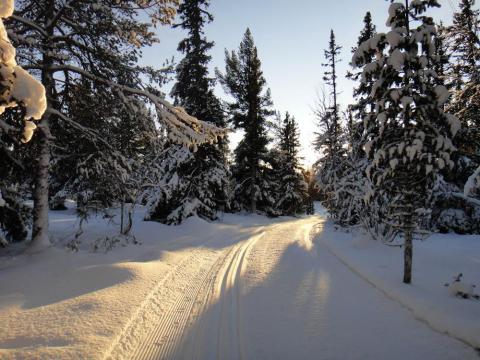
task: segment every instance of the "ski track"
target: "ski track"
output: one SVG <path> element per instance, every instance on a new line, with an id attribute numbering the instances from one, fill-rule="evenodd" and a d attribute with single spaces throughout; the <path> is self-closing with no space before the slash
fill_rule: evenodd
<path id="1" fill-rule="evenodd" d="M 240 280 L 246 254 L 250 248 L 264 233 L 260 233 L 245 241 L 218 250 L 208 248 L 208 242 L 201 247 L 194 250 L 163 278 L 132 317 L 105 355 L 104 359 L 130 359 L 135 360 L 158 359 L 193 358 L 202 344 L 198 340 L 203 337 L 200 316 L 212 302 L 221 301 L 222 309 L 217 340 L 218 348 L 218 358 L 222 359 L 221 354 L 241 353 L 241 335 L 239 327 L 240 321 Z M 184 335 L 188 333 L 190 328 L 192 334 L 188 342 L 181 348 L 177 346 L 183 339 Z M 223 296 L 228 290 L 228 296 Z"/>
<path id="2" fill-rule="evenodd" d="M 249 239 L 219 248 L 209 248 L 207 243 L 202 247 L 194 250 L 158 284 L 125 328 L 106 357 L 112 359 L 132 359 L 139 360 L 162 359 L 252 359 L 309 358 L 321 342 L 321 333 L 332 341 L 335 337 L 323 323 L 333 305 L 326 308 L 330 274 L 317 270 L 318 259 L 343 277 L 348 276 L 353 285 L 365 289 L 371 286 L 358 278 L 336 259 L 325 254 L 325 249 L 316 246 L 313 241 L 317 233 L 322 232 L 325 220 L 317 216 L 301 219 L 295 219 L 264 227 Z M 371 289 L 367 290 L 367 294 L 386 307 L 388 315 L 396 305 Z M 327 338 L 324 354 L 318 353 L 319 358 L 337 358 L 344 348 L 329 348 L 329 342 Z M 273 351 L 276 339 L 280 339 L 279 348 L 285 347 L 290 339 L 299 352 L 291 354 L 288 346 L 283 352 Z M 306 263 L 309 271 L 300 277 L 290 270 L 297 260 L 300 267 Z M 469 350 L 455 345 L 470 358 Z M 270 339 L 264 338 L 263 343 L 257 341 L 270 332 Z M 273 295 L 273 303 L 262 301 Z M 444 341 L 434 334 L 434 341 Z M 258 314 L 253 314 L 251 310 L 258 307 Z M 398 315 L 403 320 L 410 315 Z M 344 331 L 341 323 L 337 332 Z M 340 303 L 340 308 L 346 305 L 348 310 L 350 305 Z M 430 335 L 431 330 L 420 329 L 425 332 Z M 448 354 L 445 359 L 455 358 Z M 294 332 L 288 332 L 291 325 Z M 417 320 L 407 319 L 411 323 Z"/>

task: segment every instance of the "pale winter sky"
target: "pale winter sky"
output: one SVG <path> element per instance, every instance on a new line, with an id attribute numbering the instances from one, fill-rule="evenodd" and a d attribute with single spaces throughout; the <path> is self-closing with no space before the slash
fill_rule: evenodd
<path id="1" fill-rule="evenodd" d="M 247 27 L 251 29 L 257 46 L 267 84 L 271 89 L 275 108 L 283 113 L 287 110 L 296 117 L 301 129 L 302 155 L 306 165 L 312 164 L 318 157 L 311 144 L 316 126 L 312 111 L 316 98 L 316 94 L 322 87 L 322 77 L 324 69 L 321 65 L 324 61 L 324 50 L 328 44 L 330 29 L 334 29 L 339 44 L 343 47 L 339 72 L 340 102 L 343 108 L 351 101 L 352 85 L 344 76 L 349 68 L 351 56 L 350 48 L 355 45 L 362 26 L 365 13 L 370 10 L 378 30 L 384 31 L 389 1 L 377 0 L 305 0 L 301 1 L 283 0 L 211 0 L 210 11 L 216 19 L 206 27 L 207 39 L 216 43 L 211 52 L 212 60 L 211 65 L 212 71 L 216 67 L 224 71 L 224 50 L 237 49 Z M 146 63 L 159 67 L 166 58 L 174 57 L 177 62 L 182 56 L 176 50 L 178 42 L 185 36 L 181 30 L 162 27 L 158 32 L 161 43 L 144 52 Z M 451 24 L 453 9 L 457 8 L 458 0 L 439 0 L 443 7 L 430 12 L 436 21 L 443 20 L 445 24 Z M 217 95 L 226 98 L 221 88 L 217 86 Z M 238 136 L 233 135 L 231 138 L 234 145 Z M 163 90 L 169 93 L 170 85 Z"/>

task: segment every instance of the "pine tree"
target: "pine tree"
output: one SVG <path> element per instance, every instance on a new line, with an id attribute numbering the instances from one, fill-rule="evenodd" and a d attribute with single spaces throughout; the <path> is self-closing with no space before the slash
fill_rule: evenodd
<path id="1" fill-rule="evenodd" d="M 232 171 L 236 183 L 234 196 L 235 200 L 235 207 L 253 212 L 260 211 L 268 213 L 274 213 L 275 198 L 274 193 L 274 187 L 269 176 L 270 170 L 267 165 L 269 161 L 267 146 L 270 141 L 267 131 L 267 118 L 274 114 L 270 109 L 272 103 L 269 89 L 265 91 L 266 82 L 261 69 L 261 65 L 251 32 L 247 29 L 238 51 L 226 52 L 226 70 L 225 74 L 217 72 L 219 78 L 226 91 L 236 100 L 228 106 L 234 128 L 243 130 L 245 134 L 234 152 L 235 160 Z"/>
<path id="2" fill-rule="evenodd" d="M 390 202 L 390 223 L 404 234 L 404 283 L 410 283 L 412 275 L 412 262 L 413 234 L 421 213 L 426 207 L 436 173 L 444 168 L 454 166 L 449 154 L 455 149 L 451 139 L 458 130 L 460 125 L 456 117 L 443 111 L 450 94 L 433 69 L 440 60 L 436 53 L 435 45 L 436 27 L 432 19 L 424 14 L 428 8 L 441 6 L 434 0 L 417 1 L 410 3 L 406 0 L 405 4 L 391 3 L 387 24 L 392 30 L 385 34 L 379 34 L 360 45 L 353 59 L 354 64 L 364 66 L 364 77 L 371 76 L 376 80 L 370 96 L 375 100 L 375 110 L 365 118 L 367 128 L 373 121 L 379 129 L 378 133 L 368 134 L 370 141 L 364 146 L 372 162 L 367 169 L 367 174 L 373 185 L 373 193 L 380 191 L 387 194 Z M 375 49 L 377 56 L 373 62 L 368 63 L 371 49 Z M 417 28 L 411 29 L 412 21 L 420 22 Z"/>
<path id="3" fill-rule="evenodd" d="M 19 0 L 16 14 L 11 20 L 12 36 L 24 65 L 38 73 L 46 90 L 48 107 L 34 140 L 38 149 L 35 175 L 32 243 L 38 246 L 48 246 L 48 222 L 49 178 L 52 141 L 68 134 L 55 130 L 56 123 L 76 129 L 73 139 L 80 138 L 78 134 L 83 133 L 90 137 L 93 149 L 98 143 L 112 154 L 119 153 L 95 130 L 82 125 L 68 110 L 71 106 L 67 101 L 74 98 L 74 90 L 88 81 L 92 95 L 105 96 L 104 102 L 95 102 L 105 105 L 109 96 L 115 95 L 118 101 L 129 103 L 135 97 L 143 99 L 155 108 L 156 121 L 168 126 L 171 139 L 184 144 L 208 142 L 222 132 L 211 124 L 201 122 L 167 103 L 154 89 L 162 83 L 164 73 L 145 67 L 137 66 L 141 48 L 154 44 L 156 40 L 151 30 L 154 23 L 169 23 L 174 15 L 178 0 L 152 1 L 129 0 L 123 1 L 105 0 L 100 3 L 83 0 L 72 2 L 53 0 L 30 1 Z M 149 14 L 149 20 L 141 23 L 138 16 L 143 9 Z M 81 111 L 87 112 L 95 119 L 99 108 L 85 108 Z M 118 156 L 111 156 L 113 162 Z M 85 118 L 85 113 L 78 116 Z"/>
<path id="4" fill-rule="evenodd" d="M 277 210 L 283 215 L 296 215 L 305 211 L 305 205 L 307 197 L 307 186 L 300 171 L 300 166 L 298 156 L 299 147 L 300 147 L 298 126 L 294 118 L 287 112 L 283 121 L 283 125 L 281 129 L 281 135 L 278 152 L 278 165 L 277 172 L 279 191 L 279 197 L 276 206 Z"/>
<path id="5" fill-rule="evenodd" d="M 176 195 L 169 197 L 163 197 L 154 201 L 155 207 L 150 210 L 149 218 L 172 224 L 178 224 L 186 218 L 193 215 L 212 220 L 216 219 L 217 210 L 225 210 L 227 205 L 230 173 L 227 164 L 227 138 L 221 140 L 216 144 L 206 144 L 199 146 L 195 152 L 187 147 L 172 145 L 173 149 L 166 151 L 165 156 L 177 156 L 181 152 L 183 161 L 176 167 L 170 167 L 162 170 L 167 178 L 174 176 L 178 182 L 174 191 Z M 178 10 L 181 22 L 175 25 L 188 31 L 188 36 L 179 43 L 178 50 L 186 55 L 176 69 L 176 81 L 171 94 L 175 100 L 174 104 L 183 108 L 191 115 L 222 128 L 226 126 L 223 110 L 220 102 L 213 92 L 214 80 L 208 77 L 208 64 L 211 59 L 207 52 L 215 45 L 205 39 L 203 28 L 206 24 L 213 21 L 213 16 L 208 12 L 209 0 L 187 0 L 182 3 Z M 169 160 L 165 159 L 164 164 L 168 164 Z"/>
<path id="6" fill-rule="evenodd" d="M 324 80 L 331 89 L 329 102 L 324 94 L 319 100 L 316 111 L 316 115 L 318 122 L 319 132 L 314 143 L 316 149 L 322 153 L 322 157 L 315 165 L 320 188 L 324 196 L 323 204 L 329 211 L 333 219 L 338 219 L 337 188 L 338 182 L 342 175 L 344 166 L 344 157 L 345 151 L 343 147 L 344 141 L 344 134 L 341 125 L 341 120 L 339 106 L 337 102 L 338 93 L 337 86 L 337 64 L 340 60 L 339 57 L 341 48 L 336 42 L 335 35 L 332 29 L 328 48 L 325 52 L 325 57 L 327 61 L 324 65 L 327 69 L 324 74 Z"/>

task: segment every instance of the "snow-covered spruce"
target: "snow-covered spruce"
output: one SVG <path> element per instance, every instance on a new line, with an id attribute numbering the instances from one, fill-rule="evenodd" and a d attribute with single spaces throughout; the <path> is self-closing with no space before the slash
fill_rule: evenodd
<path id="1" fill-rule="evenodd" d="M 372 182 L 374 192 L 382 191 L 388 194 L 391 200 L 388 221 L 405 234 L 405 263 L 404 282 L 409 283 L 411 279 L 412 243 L 413 232 L 417 225 L 419 216 L 426 207 L 436 172 L 453 167 L 451 154 L 455 149 L 451 141 L 461 126 L 456 116 L 444 112 L 444 106 L 449 98 L 449 93 L 434 70 L 434 65 L 441 60 L 436 53 L 435 40 L 437 30 L 432 18 L 424 14 L 429 7 L 441 5 L 434 1 L 413 1 L 409 7 L 397 2 L 390 5 L 387 23 L 391 30 L 387 33 L 380 33 L 360 45 L 354 55 L 352 62 L 358 66 L 363 66 L 363 79 L 374 78 L 375 80 L 370 97 L 375 100 L 375 110 L 363 119 L 367 130 L 373 122 L 378 131 L 367 135 L 369 141 L 365 146 L 366 153 L 373 160 L 365 172 Z M 416 28 L 411 29 L 411 20 L 421 22 Z M 376 54 L 376 59 L 370 62 L 372 48 Z"/>
<path id="2" fill-rule="evenodd" d="M 326 68 L 323 79 L 330 88 L 329 96 L 323 92 L 319 97 L 315 113 L 317 120 L 318 132 L 314 141 L 315 149 L 323 155 L 314 165 L 318 180 L 319 188 L 322 194 L 322 203 L 329 211 L 333 219 L 339 221 L 339 212 L 342 211 L 339 196 L 338 188 L 339 182 L 343 175 L 345 170 L 345 152 L 344 145 L 345 141 L 344 130 L 341 125 L 341 119 L 339 105 L 337 101 L 338 92 L 337 87 L 337 64 L 340 60 L 339 58 L 341 47 L 337 44 L 334 32 L 332 29 L 328 48 L 325 52 Z"/>
<path id="3" fill-rule="evenodd" d="M 149 191 L 154 197 L 148 201 L 152 206 L 149 212 L 149 218 L 158 220 L 165 223 L 178 224 L 188 217 L 195 215 L 212 220 L 216 219 L 218 210 L 226 210 L 229 196 L 230 174 L 227 163 L 227 139 L 225 138 L 214 144 L 202 144 L 194 151 L 185 146 L 169 144 L 160 165 L 161 183 L 156 186 L 151 187 Z M 220 102 L 213 92 L 214 80 L 208 77 L 208 63 L 211 58 L 207 52 L 213 47 L 213 43 L 207 41 L 203 34 L 203 26 L 214 19 L 208 11 L 209 0 L 187 0 L 181 4 L 178 11 L 180 16 L 180 23 L 175 25 L 188 31 L 188 37 L 180 42 L 178 48 L 185 56 L 178 65 L 176 71 L 177 81 L 174 86 L 172 92 L 176 105 L 185 109 L 189 114 L 222 128 L 226 126 L 222 107 Z M 163 188 L 165 179 L 169 184 Z"/>
<path id="4" fill-rule="evenodd" d="M 287 111 L 280 130 L 280 139 L 275 159 L 277 166 L 274 168 L 275 172 L 276 181 L 278 185 L 278 197 L 276 205 L 276 210 L 282 215 L 295 215 L 305 212 L 305 206 L 307 198 L 307 186 L 300 171 L 298 153 L 300 145 L 299 140 L 299 132 L 297 123 L 293 116 L 292 118 Z"/>
<path id="5" fill-rule="evenodd" d="M 226 69 L 225 74 L 218 72 L 217 74 L 221 83 L 227 92 L 233 97 L 234 101 L 228 105 L 230 119 L 236 129 L 243 129 L 245 134 L 235 150 L 234 155 L 235 159 L 232 169 L 234 181 L 234 188 L 232 196 L 232 209 L 237 210 L 245 210 L 254 213 L 258 211 L 269 214 L 276 214 L 275 207 L 275 184 L 273 180 L 272 169 L 269 165 L 269 153 L 267 147 L 271 140 L 267 133 L 267 118 L 273 114 L 270 90 L 265 90 L 266 82 L 261 69 L 261 64 L 251 31 L 247 29 L 238 51 L 226 52 Z"/>

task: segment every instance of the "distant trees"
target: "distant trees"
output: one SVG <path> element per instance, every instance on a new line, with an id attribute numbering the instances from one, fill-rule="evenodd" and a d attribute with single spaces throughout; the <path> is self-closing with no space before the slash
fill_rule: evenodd
<path id="1" fill-rule="evenodd" d="M 292 117 L 287 111 L 280 130 L 281 135 L 278 148 L 278 157 L 277 161 L 278 167 L 276 171 L 278 186 L 278 199 L 276 204 L 276 208 L 279 213 L 283 215 L 297 215 L 305 212 L 308 198 L 307 190 L 307 186 L 301 173 L 298 154 L 300 147 L 298 127 L 294 117 Z"/>

